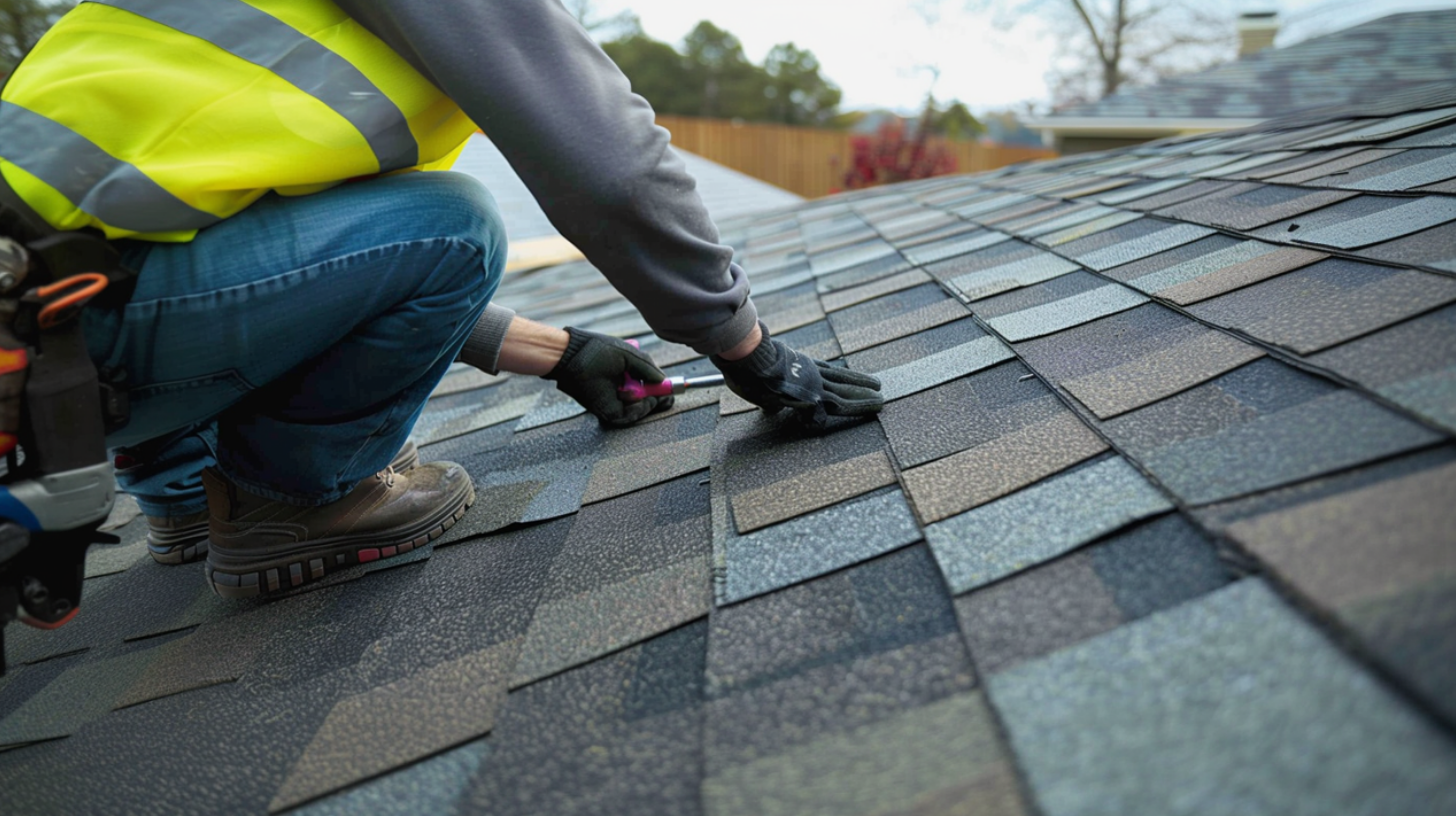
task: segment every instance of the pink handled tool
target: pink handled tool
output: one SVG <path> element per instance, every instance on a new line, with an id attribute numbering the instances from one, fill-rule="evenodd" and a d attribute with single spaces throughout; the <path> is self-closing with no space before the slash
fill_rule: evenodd
<path id="1" fill-rule="evenodd" d="M 692 378 L 682 377 L 671 377 L 659 383 L 644 383 L 634 378 L 629 373 L 624 373 L 624 383 L 618 390 L 623 401 L 630 402 L 639 401 L 649 396 L 663 396 L 681 394 L 689 388 L 698 388 L 722 385 L 724 381 L 722 375 L 710 375 Z M 625 341 L 635 347 L 639 347 L 638 341 L 629 339 Z"/>

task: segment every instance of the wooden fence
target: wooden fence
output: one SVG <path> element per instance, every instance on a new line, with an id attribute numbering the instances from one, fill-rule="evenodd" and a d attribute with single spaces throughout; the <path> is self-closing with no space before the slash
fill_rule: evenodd
<path id="1" fill-rule="evenodd" d="M 851 153 L 849 132 L 680 116 L 658 115 L 657 122 L 671 132 L 674 145 L 733 169 L 808 198 L 826 195 L 843 187 L 843 178 Z M 1055 153 L 1046 149 L 931 140 L 948 148 L 957 160 L 957 173 L 980 172 L 1019 162 L 1055 157 Z"/>

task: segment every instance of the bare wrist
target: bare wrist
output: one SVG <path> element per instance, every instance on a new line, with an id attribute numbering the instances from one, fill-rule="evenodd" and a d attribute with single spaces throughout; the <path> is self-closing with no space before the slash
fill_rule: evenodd
<path id="1" fill-rule="evenodd" d="M 762 333 L 759 326 L 756 322 L 747 337 L 737 345 L 723 352 L 718 356 L 731 361 L 742 359 L 752 353 L 762 341 Z"/>
<path id="2" fill-rule="evenodd" d="M 522 318 L 516 316 L 507 331 L 501 348 L 499 367 L 503 370 L 515 373 L 539 376 L 549 373 L 558 363 L 566 350 L 570 338 L 566 331 Z"/>

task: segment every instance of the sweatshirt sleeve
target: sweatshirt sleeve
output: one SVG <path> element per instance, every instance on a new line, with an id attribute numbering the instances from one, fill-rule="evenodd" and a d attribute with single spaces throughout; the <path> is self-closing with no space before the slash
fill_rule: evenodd
<path id="1" fill-rule="evenodd" d="M 711 355 L 731 348 L 746 338 L 758 321 L 745 272 L 732 261 L 732 249 L 722 244 L 685 165 L 669 146 L 669 132 L 657 126 L 649 102 L 632 92 L 627 78 L 556 0 L 458 0 L 424 3 L 413 0 L 336 0 L 341 8 L 400 54 L 455 101 L 501 151 L 557 228 L 633 303 L 659 336 Z"/>

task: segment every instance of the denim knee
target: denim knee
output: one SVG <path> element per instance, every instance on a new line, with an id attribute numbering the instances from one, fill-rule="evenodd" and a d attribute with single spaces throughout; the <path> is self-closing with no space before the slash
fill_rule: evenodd
<path id="1" fill-rule="evenodd" d="M 474 247 L 483 262 L 480 270 L 460 270 L 469 273 L 459 284 L 470 293 L 483 292 L 487 299 L 492 296 L 503 276 L 507 254 L 507 240 L 504 224 L 495 201 L 486 187 L 473 177 L 454 172 L 432 172 L 420 174 L 427 177 L 431 188 L 427 195 L 431 212 L 426 216 L 438 231 L 436 235 Z"/>

